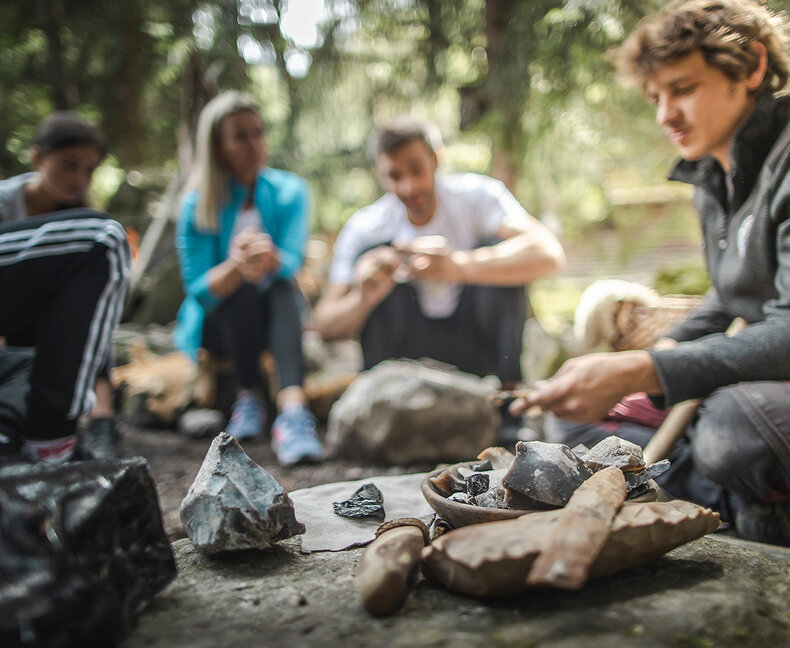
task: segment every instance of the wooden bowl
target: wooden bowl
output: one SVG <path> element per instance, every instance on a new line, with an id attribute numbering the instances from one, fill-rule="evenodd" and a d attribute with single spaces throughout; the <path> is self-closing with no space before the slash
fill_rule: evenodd
<path id="1" fill-rule="evenodd" d="M 479 463 L 479 459 L 472 462 L 462 462 L 455 465 L 437 469 L 427 474 L 422 482 L 421 489 L 424 496 L 429 505 L 446 521 L 453 527 L 459 527 L 473 524 L 504 520 L 513 519 L 532 513 L 552 509 L 497 509 L 472 505 L 447 499 L 431 481 L 431 477 L 436 477 L 448 468 L 459 467 L 471 469 L 472 464 Z M 648 483 L 651 487 L 648 491 L 637 497 L 626 500 L 628 502 L 646 502 L 655 501 L 658 496 L 658 485 L 651 479 Z"/>

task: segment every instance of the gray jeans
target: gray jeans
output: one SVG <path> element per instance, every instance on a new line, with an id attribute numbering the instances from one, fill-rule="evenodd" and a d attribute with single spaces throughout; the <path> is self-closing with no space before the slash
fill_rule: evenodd
<path id="1" fill-rule="evenodd" d="M 672 495 L 720 510 L 725 518 L 730 518 L 740 501 L 782 502 L 790 500 L 790 384 L 779 382 L 746 382 L 716 390 L 706 399 L 684 438 L 679 441 L 669 455 L 672 468 L 655 480 Z M 632 423 L 605 422 L 594 424 L 577 424 L 548 417 L 545 440 L 564 443 L 572 447 L 581 442 L 590 447 L 610 434 L 615 434 L 644 447 L 653 435 L 654 429 Z"/>

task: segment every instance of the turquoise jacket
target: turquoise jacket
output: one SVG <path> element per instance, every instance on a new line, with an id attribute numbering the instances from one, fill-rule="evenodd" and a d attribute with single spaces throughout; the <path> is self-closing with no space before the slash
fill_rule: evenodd
<path id="1" fill-rule="evenodd" d="M 195 222 L 198 191 L 184 195 L 177 224 L 175 239 L 186 296 L 179 310 L 174 335 L 175 346 L 195 359 L 201 344 L 204 316 L 222 301 L 210 291 L 208 277 L 209 271 L 226 259 L 235 219 L 246 197 L 246 188 L 232 179 L 229 200 L 220 211 L 217 231 L 200 230 Z M 281 264 L 276 276 L 283 278 L 293 278 L 303 263 L 303 250 L 309 231 L 310 194 L 307 183 L 296 174 L 266 167 L 259 172 L 254 201 L 263 218 L 263 226 L 279 250 Z"/>

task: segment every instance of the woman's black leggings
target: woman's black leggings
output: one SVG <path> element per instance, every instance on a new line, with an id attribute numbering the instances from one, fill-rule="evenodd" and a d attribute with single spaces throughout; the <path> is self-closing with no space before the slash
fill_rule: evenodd
<path id="1" fill-rule="evenodd" d="M 303 380 L 302 331 L 299 302 L 300 296 L 298 289 L 292 282 L 280 279 L 269 284 L 257 285 L 245 282 L 240 288 L 206 316 L 203 331 L 203 346 L 214 355 L 229 358 L 233 364 L 239 386 L 244 389 L 250 389 L 260 384 L 260 352 L 269 349 L 274 357 L 278 371 L 280 388 L 301 385 Z"/>

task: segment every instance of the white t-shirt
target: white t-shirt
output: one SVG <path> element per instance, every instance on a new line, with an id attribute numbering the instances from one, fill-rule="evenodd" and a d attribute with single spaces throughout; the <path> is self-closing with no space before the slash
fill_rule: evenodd
<path id="1" fill-rule="evenodd" d="M 23 220 L 27 219 L 27 214 L 24 191 L 25 186 L 39 175 L 35 172 L 29 172 L 0 181 L 0 222 L 5 222 Z"/>
<path id="2" fill-rule="evenodd" d="M 509 225 L 527 221 L 527 213 L 501 181 L 480 174 L 467 173 L 451 175 L 437 175 L 435 181 L 437 211 L 426 225 L 417 228 L 409 221 L 405 205 L 393 193 L 388 193 L 374 203 L 356 212 L 341 229 L 334 247 L 333 259 L 329 274 L 331 283 L 352 285 L 355 261 L 363 252 L 383 244 L 406 243 L 423 236 L 434 235 L 444 236 L 453 250 L 471 250 L 493 240 L 506 218 Z M 422 311 L 427 317 L 438 318 L 450 316 L 456 308 L 462 286 L 453 283 L 421 280 L 415 283 Z"/>

